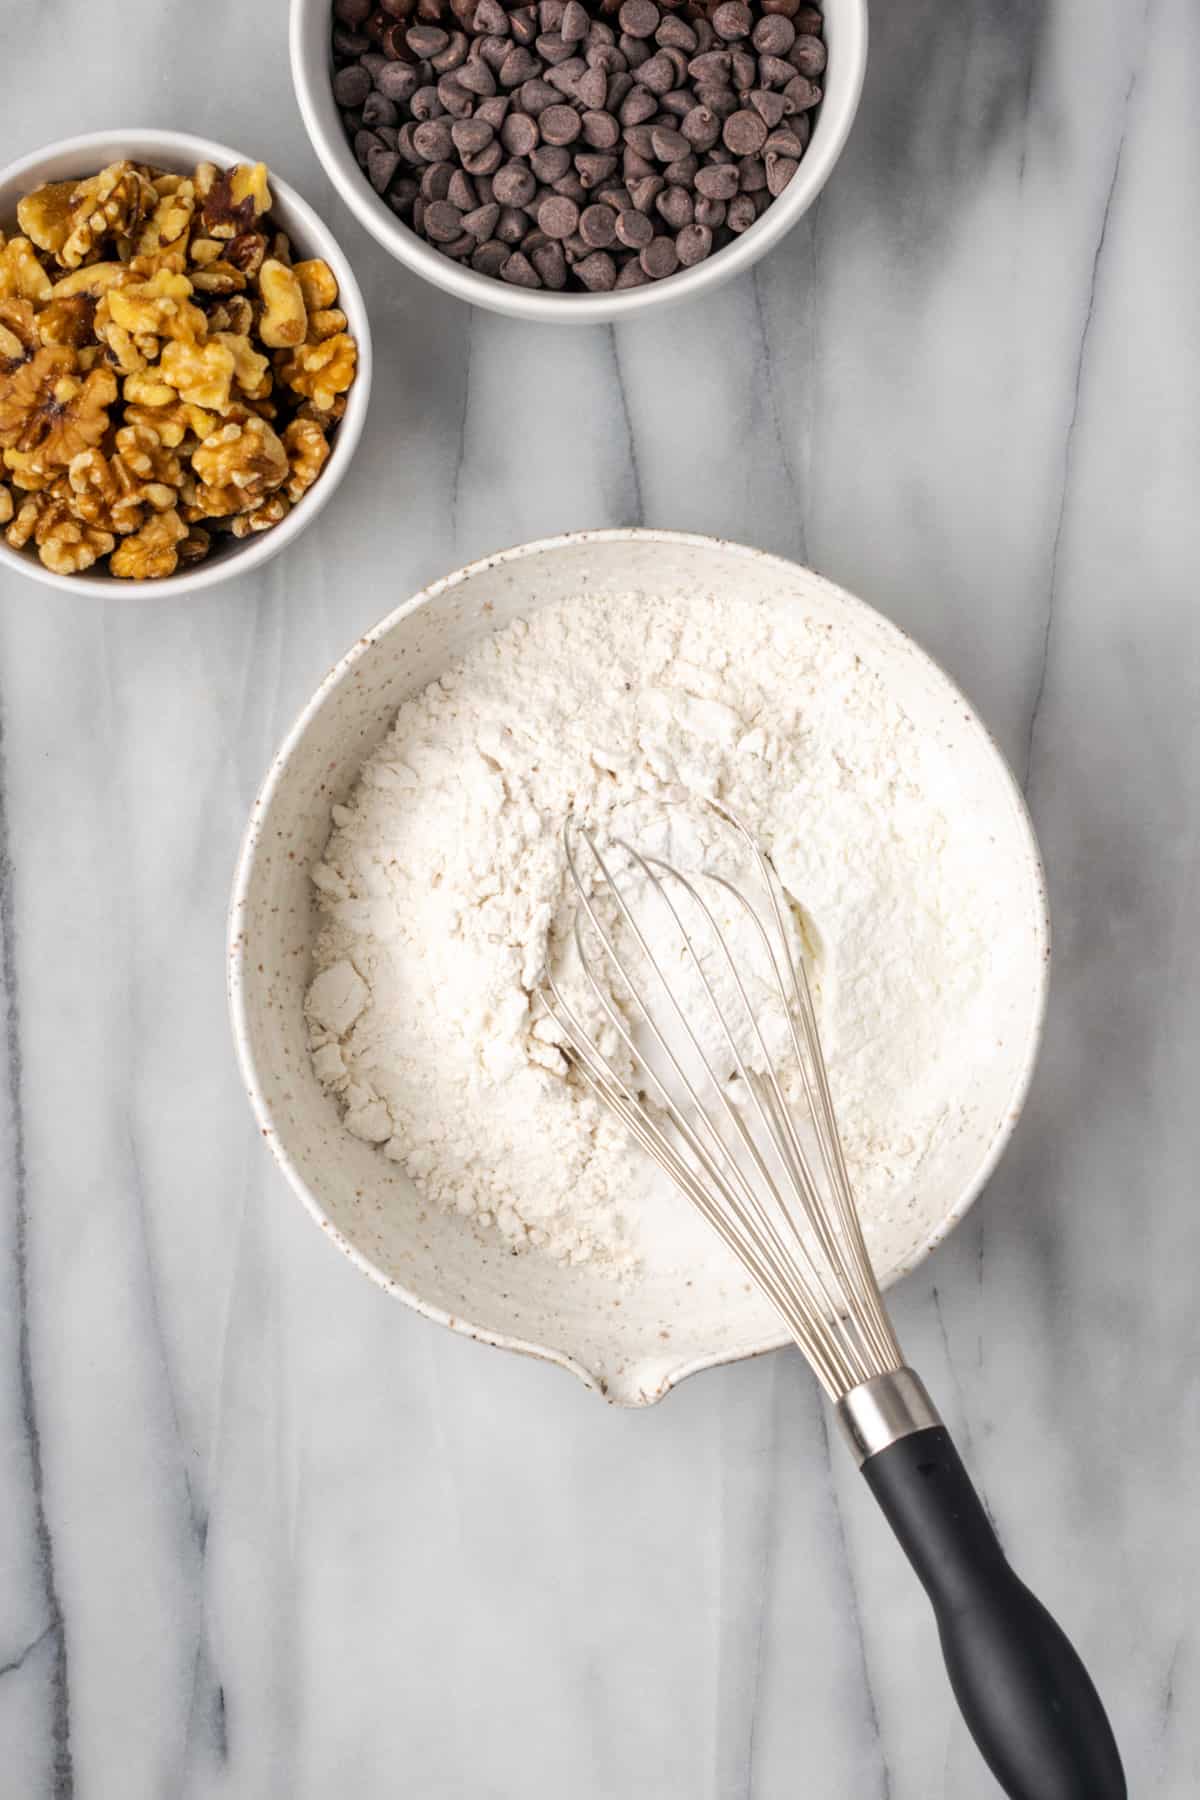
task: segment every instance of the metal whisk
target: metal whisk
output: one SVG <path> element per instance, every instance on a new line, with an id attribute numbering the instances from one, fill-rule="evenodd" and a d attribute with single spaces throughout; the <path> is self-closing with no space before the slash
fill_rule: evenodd
<path id="1" fill-rule="evenodd" d="M 1126 1786 L 1115 1740 L 1094 1685 L 1062 1630 L 1014 1573 L 921 1378 L 905 1362 L 882 1301 L 863 1236 L 838 1129 L 805 960 L 793 951 L 786 896 L 764 850 L 733 816 L 715 807 L 741 842 L 766 904 L 755 904 L 739 884 L 710 869 L 687 873 L 620 840 L 605 854 L 587 829 L 568 822 L 563 841 L 578 902 L 573 941 L 583 981 L 583 1003 L 572 1004 L 562 982 L 549 975 L 540 997 L 562 1031 L 572 1065 L 725 1242 L 776 1309 L 836 1408 L 852 1452 L 933 1604 L 950 1679 L 964 1718 L 993 1773 L 1013 1800 L 1125 1800 Z M 754 952 L 752 972 L 739 962 L 717 912 L 744 922 Z M 574 841 L 586 850 L 592 879 L 583 879 Z"/>

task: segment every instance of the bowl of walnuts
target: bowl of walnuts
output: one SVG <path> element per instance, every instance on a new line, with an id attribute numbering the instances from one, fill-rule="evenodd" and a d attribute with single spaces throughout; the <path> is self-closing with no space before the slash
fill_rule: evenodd
<path id="1" fill-rule="evenodd" d="M 304 200 L 262 163 L 210 141 L 167 130 L 96 133 L 60 142 L 0 170 L 0 562 L 50 584 L 100 596 L 207 587 L 257 566 L 291 542 L 327 503 L 353 456 L 367 409 L 371 370 L 369 326 L 359 285 L 332 235 Z"/>

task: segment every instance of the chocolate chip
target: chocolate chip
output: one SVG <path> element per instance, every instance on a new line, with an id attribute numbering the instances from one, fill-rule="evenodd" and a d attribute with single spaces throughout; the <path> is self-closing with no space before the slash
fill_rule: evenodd
<path id="1" fill-rule="evenodd" d="M 575 170 L 571 169 L 568 173 L 553 184 L 553 190 L 556 194 L 563 195 L 574 201 L 577 206 L 581 207 L 588 203 L 589 192 Z"/>
<path id="2" fill-rule="evenodd" d="M 750 9 L 739 0 L 724 0 L 711 13 L 711 23 L 718 36 L 727 41 L 737 40 L 749 36 L 754 22 Z"/>
<path id="3" fill-rule="evenodd" d="M 398 153 L 385 147 L 373 148 L 368 152 L 367 163 L 368 177 L 372 186 L 378 194 L 383 194 L 389 186 L 400 164 L 401 159 Z"/>
<path id="4" fill-rule="evenodd" d="M 759 53 L 782 57 L 788 54 L 796 39 L 795 26 L 785 16 L 777 14 L 767 14 L 758 21 L 752 33 L 753 46 Z"/>
<path id="5" fill-rule="evenodd" d="M 650 243 L 654 235 L 654 225 L 647 215 L 632 208 L 619 213 L 616 220 L 615 231 L 618 239 L 622 244 L 631 249 L 640 250 Z"/>
<path id="6" fill-rule="evenodd" d="M 573 86 L 572 95 L 583 109 L 596 110 L 604 107 L 607 98 L 608 78 L 603 69 L 588 68 Z"/>
<path id="7" fill-rule="evenodd" d="M 695 82 L 702 83 L 728 84 L 731 73 L 731 56 L 727 50 L 715 50 L 700 54 L 692 59 L 688 66 L 688 72 Z"/>
<path id="8" fill-rule="evenodd" d="M 537 183 L 531 169 L 525 164 L 513 161 L 505 164 L 494 174 L 493 189 L 495 197 L 502 205 L 520 208 L 526 207 L 533 199 L 537 189 Z"/>
<path id="9" fill-rule="evenodd" d="M 757 111 L 748 108 L 734 113 L 725 122 L 722 135 L 725 146 L 739 157 L 756 155 L 764 147 L 768 134 L 767 126 Z"/>
<path id="10" fill-rule="evenodd" d="M 378 91 L 373 91 L 367 98 L 362 110 L 363 124 L 368 127 L 394 127 L 399 125 L 399 113 L 396 104 Z"/>
<path id="11" fill-rule="evenodd" d="M 516 96 L 517 103 L 521 111 L 536 118 L 548 107 L 559 103 L 559 96 L 556 90 L 538 76 L 522 85 Z"/>
<path id="12" fill-rule="evenodd" d="M 541 284 L 540 277 L 524 253 L 519 249 L 513 251 L 500 270 L 501 279 L 512 285 L 528 288 L 538 288 Z"/>
<path id="13" fill-rule="evenodd" d="M 452 75 L 446 75 L 438 82 L 438 95 L 447 115 L 456 119 L 465 119 L 473 113 L 475 102 L 474 97 L 458 85 L 456 78 Z"/>
<path id="14" fill-rule="evenodd" d="M 670 163 L 690 154 L 691 146 L 686 136 L 679 131 L 663 126 L 652 126 L 650 130 L 650 141 L 653 154 L 659 162 Z"/>
<path id="15" fill-rule="evenodd" d="M 553 195 L 541 202 L 537 212 L 537 224 L 549 239 L 559 240 L 566 239 L 574 233 L 578 226 L 580 214 L 578 205 L 566 196 Z"/>
<path id="16" fill-rule="evenodd" d="M 531 252 L 531 260 L 545 287 L 557 291 L 565 287 L 567 280 L 567 270 L 565 258 L 560 245 L 556 243 L 549 243 Z"/>
<path id="17" fill-rule="evenodd" d="M 458 120 L 451 128 L 451 138 L 454 148 L 462 155 L 469 155 L 484 149 L 491 143 L 495 134 L 492 126 L 476 116 L 470 119 Z"/>
<path id="18" fill-rule="evenodd" d="M 414 120 L 422 123 L 441 116 L 444 111 L 435 85 L 425 84 L 413 94 L 409 109 Z"/>
<path id="19" fill-rule="evenodd" d="M 687 80 L 688 70 L 688 57 L 678 48 L 667 46 L 661 49 L 659 53 L 669 61 L 673 69 L 675 77 L 672 88 L 677 88 Z"/>
<path id="20" fill-rule="evenodd" d="M 466 62 L 457 72 L 456 79 L 458 84 L 463 90 L 480 98 L 490 98 L 496 94 L 496 79 L 492 70 L 480 59 Z"/>
<path id="21" fill-rule="evenodd" d="M 442 117 L 427 120 L 419 125 L 413 135 L 413 143 L 418 154 L 424 161 L 431 162 L 449 160 L 454 149 L 450 124 Z"/>
<path id="22" fill-rule="evenodd" d="M 616 284 L 616 289 L 623 290 L 647 284 L 648 278 L 637 259 L 631 259 L 624 264 L 619 273 Z"/>
<path id="23" fill-rule="evenodd" d="M 447 47 L 450 41 L 449 33 L 436 26 L 417 23 L 406 31 L 406 43 L 418 58 L 429 59 Z"/>
<path id="24" fill-rule="evenodd" d="M 420 181 L 420 194 L 427 202 L 449 198 L 449 188 L 454 166 L 451 162 L 441 162 L 429 165 L 424 169 Z"/>
<path id="25" fill-rule="evenodd" d="M 540 145 L 530 157 L 531 166 L 538 180 L 549 185 L 566 174 L 571 165 L 570 151 L 565 147 L 545 145 Z"/>
<path id="26" fill-rule="evenodd" d="M 575 168 L 585 188 L 589 190 L 608 180 L 615 172 L 617 165 L 616 156 L 607 153 L 593 152 L 584 152 L 575 156 Z"/>
<path id="27" fill-rule="evenodd" d="M 739 108 L 739 97 L 728 87 L 710 83 L 697 84 L 695 91 L 698 102 L 708 108 L 722 121 Z"/>
<path id="28" fill-rule="evenodd" d="M 613 243 L 616 233 L 616 220 L 612 209 L 605 205 L 598 203 L 586 207 L 580 216 L 578 231 L 590 248 L 605 249 Z"/>
<path id="29" fill-rule="evenodd" d="M 734 234 L 739 234 L 753 224 L 758 216 L 753 196 L 746 194 L 740 194 L 730 201 L 726 214 L 726 225 Z"/>
<path id="30" fill-rule="evenodd" d="M 696 31 L 684 20 L 676 15 L 667 15 L 659 24 L 656 34 L 656 41 L 660 46 L 680 49 L 688 55 L 694 54 L 699 46 Z"/>
<path id="31" fill-rule="evenodd" d="M 644 63 L 638 71 L 638 81 L 654 94 L 660 96 L 671 90 L 676 84 L 676 71 L 674 65 L 664 51 L 660 52 Z"/>
<path id="32" fill-rule="evenodd" d="M 726 203 L 720 200 L 706 199 L 702 197 L 696 201 L 694 211 L 694 222 L 714 230 L 724 224 L 726 215 Z"/>
<path id="33" fill-rule="evenodd" d="M 334 96 L 340 106 L 347 108 L 357 108 L 362 106 L 372 89 L 372 78 L 360 64 L 353 64 L 337 72 L 333 81 Z"/>
<path id="34" fill-rule="evenodd" d="M 387 63 L 375 77 L 375 86 L 380 94 L 398 106 L 402 106 L 409 102 L 421 84 L 417 70 L 410 66 L 400 63 Z"/>
<path id="35" fill-rule="evenodd" d="M 472 27 L 478 35 L 507 35 L 509 28 L 508 10 L 498 0 L 480 0 L 472 18 Z"/>
<path id="36" fill-rule="evenodd" d="M 659 7 L 650 0 L 624 0 L 617 15 L 622 32 L 636 39 L 644 39 L 653 36 L 659 25 L 660 17 Z"/>
<path id="37" fill-rule="evenodd" d="M 501 143 L 511 156 L 528 157 L 538 145 L 540 137 L 538 125 L 532 117 L 523 113 L 514 113 L 506 118 L 500 132 Z"/>
<path id="38" fill-rule="evenodd" d="M 805 76 L 797 74 L 785 87 L 783 91 L 786 113 L 790 114 L 807 111 L 816 106 L 822 97 L 822 89 Z"/>
<path id="39" fill-rule="evenodd" d="M 693 221 L 693 201 L 691 195 L 681 186 L 670 186 L 658 197 L 655 204 L 658 213 L 675 232 Z"/>
<path id="40" fill-rule="evenodd" d="M 655 116 L 658 110 L 657 99 L 650 91 L 639 84 L 635 84 L 622 104 L 619 113 L 620 124 L 624 127 L 632 127 L 643 123 Z"/>
<path id="41" fill-rule="evenodd" d="M 657 197 L 666 187 L 665 179 L 657 175 L 650 175 L 630 185 L 631 199 L 636 210 L 648 215 L 653 209 Z"/>
<path id="42" fill-rule="evenodd" d="M 492 176 L 503 160 L 504 154 L 502 147 L 498 140 L 494 139 L 482 150 L 462 157 L 464 169 L 474 177 Z"/>
<path id="43" fill-rule="evenodd" d="M 751 91 L 749 98 L 750 104 L 770 130 L 780 123 L 785 113 L 785 103 L 783 95 L 763 89 Z"/>
<path id="44" fill-rule="evenodd" d="M 615 287 L 617 275 L 616 266 L 611 256 L 603 248 L 594 251 L 576 264 L 574 274 L 588 291 L 610 291 Z"/>
<path id="45" fill-rule="evenodd" d="M 583 113 L 581 119 L 581 127 L 583 139 L 593 150 L 611 150 L 620 142 L 620 129 L 616 119 L 607 111 L 589 110 Z"/>
<path id="46" fill-rule="evenodd" d="M 711 230 L 703 225 L 690 222 L 680 230 L 675 239 L 675 247 L 680 264 L 685 268 L 691 267 L 702 261 L 711 253 L 713 240 Z"/>
<path id="47" fill-rule="evenodd" d="M 536 40 L 534 47 L 538 56 L 544 63 L 553 67 L 570 60 L 574 53 L 574 46 L 566 42 L 558 32 L 541 34 Z"/>
<path id="48" fill-rule="evenodd" d="M 796 174 L 799 164 L 797 160 L 776 154 L 769 154 L 766 159 L 766 184 L 771 197 L 778 197 Z"/>
<path id="49" fill-rule="evenodd" d="M 796 38 L 791 50 L 788 54 L 788 59 L 800 74 L 810 78 L 821 74 L 826 67 L 827 57 L 826 49 L 820 38 L 806 34 Z"/>
<path id="50" fill-rule="evenodd" d="M 669 184 L 692 189 L 700 166 L 697 158 L 690 154 L 668 164 L 664 170 L 665 178 Z"/>
<path id="51" fill-rule="evenodd" d="M 497 240 L 493 239 L 481 245 L 471 256 L 471 267 L 480 274 L 497 277 L 512 253 L 510 247 Z"/>
<path id="52" fill-rule="evenodd" d="M 498 72 L 508 57 L 511 48 L 508 38 L 497 35 L 490 35 L 476 40 L 476 46 L 479 56 L 491 70 Z"/>
<path id="53" fill-rule="evenodd" d="M 495 228 L 495 236 L 502 241 L 514 246 L 520 243 L 530 228 L 531 222 L 524 210 L 510 206 L 502 206 L 499 220 Z"/>
<path id="54" fill-rule="evenodd" d="M 482 241 L 491 237 L 499 220 L 500 206 L 493 201 L 480 206 L 464 215 L 462 221 L 464 228 L 475 238 Z"/>
<path id="55" fill-rule="evenodd" d="M 446 48 L 429 59 L 432 69 L 441 75 L 455 71 L 466 62 L 468 50 L 468 40 L 463 32 L 459 31 L 452 34 Z"/>
<path id="56" fill-rule="evenodd" d="M 693 106 L 680 123 L 680 132 L 695 151 L 703 152 L 715 146 L 721 134 L 721 123 L 709 107 Z"/>
<path id="57" fill-rule="evenodd" d="M 495 96 L 480 101 L 475 114 L 475 118 L 488 124 L 498 131 L 508 114 L 510 103 L 510 96 Z"/>
<path id="58" fill-rule="evenodd" d="M 514 44 L 507 52 L 497 72 L 500 85 L 509 89 L 513 89 L 534 78 L 540 74 L 539 64 L 529 50 Z"/>
<path id="59" fill-rule="evenodd" d="M 585 63 L 579 58 L 573 58 L 550 69 L 546 78 L 550 86 L 556 89 L 559 95 L 569 100 L 577 98 L 577 88 L 582 77 L 589 72 Z"/>
<path id="60" fill-rule="evenodd" d="M 572 44 L 581 41 L 587 37 L 591 21 L 585 7 L 577 0 L 568 0 L 558 29 L 564 42 Z"/>
<path id="61" fill-rule="evenodd" d="M 539 122 L 543 140 L 552 145 L 570 145 L 580 135 L 581 125 L 579 116 L 571 106 L 557 104 L 547 107 L 540 115 Z"/>
<path id="62" fill-rule="evenodd" d="M 758 84 L 759 70 L 760 65 L 752 53 L 739 46 L 734 48 L 731 57 L 731 82 L 741 97 Z"/>
<path id="63" fill-rule="evenodd" d="M 729 200 L 738 193 L 738 171 L 730 165 L 714 165 L 699 170 L 695 182 L 696 189 L 705 198 Z"/>
<path id="64" fill-rule="evenodd" d="M 678 265 L 678 254 L 673 239 L 668 236 L 657 236 L 639 252 L 639 260 L 644 273 L 652 280 L 662 279 L 674 273 Z"/>
<path id="65" fill-rule="evenodd" d="M 425 205 L 423 218 L 425 234 L 435 243 L 448 243 L 460 236 L 463 228 L 463 215 L 449 201 L 442 199 L 429 202 Z"/>

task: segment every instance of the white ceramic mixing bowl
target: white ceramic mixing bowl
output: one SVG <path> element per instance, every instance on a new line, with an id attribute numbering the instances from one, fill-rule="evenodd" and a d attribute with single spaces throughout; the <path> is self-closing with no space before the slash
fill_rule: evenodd
<path id="1" fill-rule="evenodd" d="M 1005 941 L 997 944 L 988 1041 L 977 1046 L 960 1128 L 944 1137 L 923 1165 L 914 1191 L 897 1195 L 886 1219 L 867 1221 L 873 1258 L 885 1286 L 919 1263 L 961 1217 L 995 1166 L 1021 1111 L 1039 1041 L 1048 977 L 1048 920 L 1039 854 L 1020 792 L 985 729 L 948 677 L 891 622 L 812 572 L 761 552 L 698 536 L 656 531 L 619 530 L 575 534 L 519 547 L 462 569 L 412 598 L 358 642 L 327 678 L 284 741 L 253 811 L 238 869 L 231 913 L 229 964 L 232 1016 L 243 1072 L 261 1129 L 292 1185 L 324 1231 L 374 1280 L 423 1313 L 471 1336 L 558 1362 L 618 1403 L 648 1404 L 694 1370 L 761 1352 L 785 1341 L 773 1311 L 731 1271 L 722 1246 L 684 1267 L 653 1266 L 629 1292 L 585 1268 L 564 1268 L 536 1253 L 516 1255 L 499 1235 L 424 1206 L 399 1167 L 347 1132 L 312 1074 L 302 1011 L 314 925 L 309 875 L 329 836 L 331 804 L 344 796 L 398 709 L 477 639 L 568 594 L 626 592 L 740 594 L 824 622 L 887 683 L 919 730 L 937 740 L 954 763 L 964 815 L 988 822 L 980 885 L 999 899 Z"/>

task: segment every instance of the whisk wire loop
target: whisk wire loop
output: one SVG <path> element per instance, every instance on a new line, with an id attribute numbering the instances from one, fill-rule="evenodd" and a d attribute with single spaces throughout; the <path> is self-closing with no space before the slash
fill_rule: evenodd
<path id="1" fill-rule="evenodd" d="M 579 903 L 574 924 L 575 952 L 590 993 L 630 1059 L 637 1088 L 605 1053 L 551 974 L 539 993 L 563 1033 L 573 1066 L 742 1262 L 776 1308 L 832 1399 L 904 1363 L 884 1311 L 858 1220 L 818 1035 L 812 993 L 802 961 L 793 956 L 777 880 L 763 849 L 735 816 L 717 804 L 715 809 L 747 844 L 770 903 L 782 961 L 760 913 L 740 887 L 715 870 L 701 869 L 696 879 L 619 839 L 613 844 L 666 909 L 672 932 L 672 960 L 694 973 L 744 1104 L 735 1103 L 733 1079 L 723 1078 L 614 871 L 586 827 L 577 831 L 593 862 L 599 890 L 609 894 L 652 983 L 649 995 L 603 918 L 579 867 L 568 824 L 564 832 L 566 863 Z M 712 907 L 699 888 L 700 879 L 717 885 L 744 914 L 764 955 L 769 991 L 784 1019 L 819 1165 L 815 1170 L 746 980 Z M 725 1002 L 696 938 L 699 929 L 732 988 Z M 620 991 L 601 979 L 585 934 L 585 920 Z M 690 928 L 671 888 L 696 911 Z M 653 995 L 666 1003 L 666 1030 Z"/>

